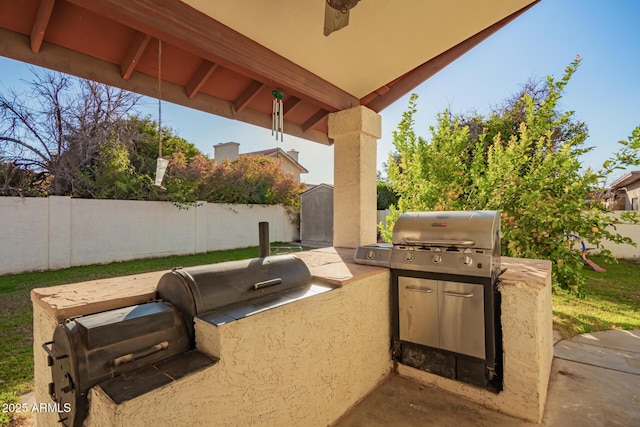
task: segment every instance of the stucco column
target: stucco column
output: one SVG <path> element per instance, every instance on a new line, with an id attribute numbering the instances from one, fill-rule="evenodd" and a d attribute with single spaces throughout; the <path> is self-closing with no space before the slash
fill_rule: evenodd
<path id="1" fill-rule="evenodd" d="M 353 108 L 330 114 L 328 120 L 328 136 L 334 140 L 334 195 L 333 246 L 353 248 L 362 245 L 376 243 L 376 144 L 381 135 L 381 116 L 364 106 L 358 106 Z"/>

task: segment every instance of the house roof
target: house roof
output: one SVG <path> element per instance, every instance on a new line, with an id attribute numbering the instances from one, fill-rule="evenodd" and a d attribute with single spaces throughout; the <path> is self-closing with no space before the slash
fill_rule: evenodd
<path id="1" fill-rule="evenodd" d="M 527 10 L 540 0 L 454 0 L 450 1 L 380 0 L 362 0 L 350 12 L 349 25 L 327 37 L 322 34 L 326 0 L 242 0 L 22 0 L 0 2 L 0 55 L 116 86 L 229 118 L 268 128 L 272 125 L 272 90 L 284 92 L 284 133 L 329 145 L 327 118 L 330 113 L 361 105 L 379 112 Z M 162 65 L 162 93 L 158 89 L 158 62 Z"/>
<path id="2" fill-rule="evenodd" d="M 279 148 L 273 148 L 269 149 L 256 151 L 240 154 L 241 155 L 262 155 L 272 157 L 270 156 L 277 157 L 282 157 L 286 159 L 296 167 L 300 170 L 300 173 L 308 173 L 309 171 L 296 160 L 292 157 L 285 151 Z"/>
<path id="3" fill-rule="evenodd" d="M 632 171 L 621 177 L 611 184 L 611 188 L 614 189 L 625 187 L 636 182 L 636 181 L 640 180 L 640 171 Z"/>

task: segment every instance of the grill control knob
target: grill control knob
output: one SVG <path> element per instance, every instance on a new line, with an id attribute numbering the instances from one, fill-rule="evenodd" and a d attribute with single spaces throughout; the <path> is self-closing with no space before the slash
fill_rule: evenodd
<path id="1" fill-rule="evenodd" d="M 375 251 L 371 250 L 370 250 L 367 255 L 368 260 L 369 259 L 373 259 L 375 256 Z"/>
<path id="2" fill-rule="evenodd" d="M 405 261 L 409 262 L 413 262 L 415 257 L 414 253 L 410 252 L 405 255 Z"/>
<path id="3" fill-rule="evenodd" d="M 473 261 L 471 257 L 467 256 L 465 256 L 461 258 L 461 261 L 463 265 L 471 265 Z"/>
<path id="4" fill-rule="evenodd" d="M 442 262 L 442 256 L 438 254 L 436 254 L 432 256 L 432 262 L 438 264 Z"/>

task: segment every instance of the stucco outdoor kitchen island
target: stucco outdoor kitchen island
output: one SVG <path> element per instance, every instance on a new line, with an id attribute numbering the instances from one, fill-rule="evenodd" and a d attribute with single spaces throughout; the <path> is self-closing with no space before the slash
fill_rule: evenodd
<path id="1" fill-rule="evenodd" d="M 390 347 L 391 336 L 390 275 L 389 269 L 353 264 L 353 249 L 325 248 L 296 254 L 307 264 L 315 282 L 334 285 L 334 290 L 219 325 L 195 319 L 196 349 L 216 359 L 216 363 L 136 397 L 116 404 L 99 385 L 89 391 L 89 411 L 85 426 L 199 425 L 233 425 L 324 426 L 335 422 L 393 372 L 448 390 L 502 412 L 539 423 L 543 413 L 552 354 L 550 262 L 503 258 L 504 273 L 501 280 L 504 357 L 504 390 L 498 394 L 392 363 Z M 51 371 L 42 345 L 50 340 L 57 325 L 70 318 L 142 303 L 155 298 L 156 283 L 165 271 L 32 290 L 34 317 L 35 398 L 37 402 L 51 403 L 48 386 L 51 381 Z M 58 413 L 36 413 L 38 426 L 58 426 Z"/>

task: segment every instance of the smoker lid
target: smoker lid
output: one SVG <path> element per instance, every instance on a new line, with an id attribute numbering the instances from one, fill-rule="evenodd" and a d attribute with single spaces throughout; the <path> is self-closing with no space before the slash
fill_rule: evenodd
<path id="1" fill-rule="evenodd" d="M 392 235 L 393 245 L 451 247 L 467 247 L 487 249 L 492 249 L 499 243 L 500 223 L 499 211 L 438 211 L 436 212 L 410 212 L 402 214 L 395 223 Z"/>
<path id="2" fill-rule="evenodd" d="M 312 276 L 306 264 L 295 255 L 286 254 L 186 268 L 177 268 L 163 275 L 158 282 L 156 293 L 158 298 L 169 302 L 183 314 L 192 342 L 195 336 L 193 317 L 233 304 L 251 300 L 292 289 L 311 285 Z"/>

